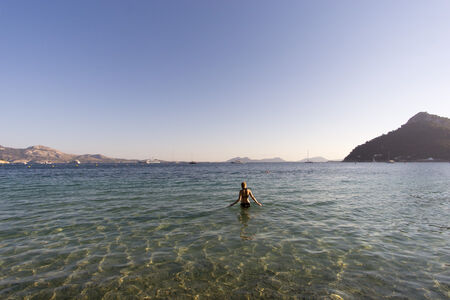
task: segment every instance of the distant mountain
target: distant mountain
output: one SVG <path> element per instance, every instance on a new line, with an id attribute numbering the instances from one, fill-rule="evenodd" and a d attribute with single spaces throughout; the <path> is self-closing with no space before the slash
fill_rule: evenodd
<path id="1" fill-rule="evenodd" d="M 328 159 L 327 159 L 323 157 L 317 156 L 318 157 L 313 157 L 308 159 L 308 158 L 303 159 L 297 162 L 309 162 L 307 161 L 314 162 L 328 162 Z"/>
<path id="2" fill-rule="evenodd" d="M 261 159 L 251 159 L 247 157 L 236 157 L 225 161 L 228 162 L 237 162 L 244 163 L 263 162 L 284 162 L 286 161 L 278 157 L 273 158 Z"/>
<path id="3" fill-rule="evenodd" d="M 52 163 L 67 163 L 79 161 L 81 163 L 108 163 L 139 162 L 136 160 L 130 160 L 111 158 L 98 154 L 86 154 L 82 155 L 68 154 L 45 146 L 37 145 L 22 149 L 11 148 L 0 146 L 0 160 L 6 161 L 10 163 L 37 163 L 41 164 Z"/>
<path id="4" fill-rule="evenodd" d="M 347 162 L 382 161 L 394 160 L 397 161 L 450 161 L 450 119 L 447 118 L 429 114 L 425 112 L 420 112 L 414 116 L 405 124 L 395 130 L 371 140 L 362 145 L 358 146 L 343 160 Z"/>

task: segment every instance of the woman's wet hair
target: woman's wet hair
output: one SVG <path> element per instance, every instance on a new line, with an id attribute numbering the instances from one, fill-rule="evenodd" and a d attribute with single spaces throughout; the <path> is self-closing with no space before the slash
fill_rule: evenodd
<path id="1" fill-rule="evenodd" d="M 247 185 L 245 181 L 241 183 L 241 186 L 244 190 L 247 186 Z"/>

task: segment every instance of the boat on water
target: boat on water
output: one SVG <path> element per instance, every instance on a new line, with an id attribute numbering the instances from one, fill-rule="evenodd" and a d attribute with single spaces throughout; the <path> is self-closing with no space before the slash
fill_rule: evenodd
<path id="1" fill-rule="evenodd" d="M 390 158 L 390 152 L 388 152 L 388 158 L 387 163 L 395 163 L 395 161 Z"/>
<path id="2" fill-rule="evenodd" d="M 244 164 L 244 162 L 240 160 L 234 160 L 236 161 L 231 161 L 232 164 Z"/>
<path id="3" fill-rule="evenodd" d="M 138 163 L 143 164 L 157 164 L 162 163 L 159 160 L 155 159 L 150 159 L 146 160 L 138 161 Z"/>
<path id="4" fill-rule="evenodd" d="M 194 161 L 190 161 L 192 162 L 189 162 L 189 164 L 196 164 L 198 163 Z"/>
<path id="5" fill-rule="evenodd" d="M 309 149 L 307 152 L 307 157 L 306 161 L 303 162 L 305 163 L 313 163 L 313 161 L 310 161 L 309 158 Z"/>

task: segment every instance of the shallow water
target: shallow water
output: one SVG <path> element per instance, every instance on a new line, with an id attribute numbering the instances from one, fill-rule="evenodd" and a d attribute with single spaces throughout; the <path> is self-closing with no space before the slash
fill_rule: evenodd
<path id="1" fill-rule="evenodd" d="M 223 164 L 119 166 L 112 165 L 50 166 L 0 166 L 0 298 L 60 299 L 65 298 L 100 299 L 135 297 L 140 298 L 218 299 L 275 298 L 365 299 L 396 298 L 425 299 L 450 299 L 450 163 L 444 163 L 334 163 L 312 164 L 291 163 Z M 253 206 L 245 211 L 237 205 L 228 209 L 226 205 L 236 199 L 242 180 L 246 180 L 263 207 Z"/>

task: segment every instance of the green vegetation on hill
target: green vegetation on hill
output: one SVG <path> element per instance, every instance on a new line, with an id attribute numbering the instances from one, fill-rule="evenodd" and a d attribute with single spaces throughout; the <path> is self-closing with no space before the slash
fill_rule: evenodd
<path id="1" fill-rule="evenodd" d="M 420 112 L 414 116 L 405 124 L 398 129 L 371 140 L 362 145 L 357 146 L 343 161 L 350 162 L 385 161 L 391 160 L 400 161 L 422 161 L 426 160 L 443 161 L 450 161 L 450 119 L 434 115 L 429 114 L 425 112 Z"/>

